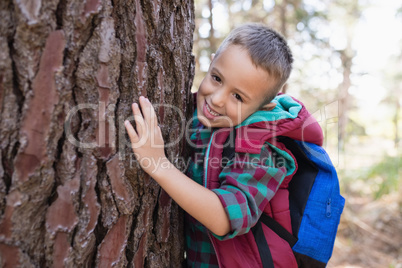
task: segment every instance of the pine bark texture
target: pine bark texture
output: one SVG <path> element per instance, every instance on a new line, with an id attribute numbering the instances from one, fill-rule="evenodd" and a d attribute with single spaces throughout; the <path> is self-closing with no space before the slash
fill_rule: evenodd
<path id="1" fill-rule="evenodd" d="M 0 267 L 180 267 L 183 259 L 183 236 L 180 210 L 160 187 L 136 165 L 122 121 L 132 116 L 130 104 L 141 95 L 147 96 L 156 108 L 166 143 L 173 142 L 166 152 L 173 160 L 184 154 L 182 131 L 184 118 L 191 116 L 192 101 L 190 90 L 194 72 L 194 60 L 191 53 L 194 24 L 193 1 L 143 0 L 122 1 L 118 0 L 48 0 L 1 0 L 0 5 L 0 239 Z M 161 104 L 174 105 L 179 110 L 171 109 Z"/>

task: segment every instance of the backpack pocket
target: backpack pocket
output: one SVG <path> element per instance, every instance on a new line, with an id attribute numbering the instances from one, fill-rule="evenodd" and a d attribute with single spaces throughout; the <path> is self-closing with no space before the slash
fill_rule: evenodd
<path id="1" fill-rule="evenodd" d="M 318 172 L 307 200 L 299 229 L 297 235 L 298 241 L 293 248 L 296 256 L 302 265 L 309 261 L 312 262 L 305 267 L 324 267 L 331 257 L 338 227 L 345 202 L 345 200 L 340 194 L 339 183 L 336 171 L 327 154 L 323 148 L 314 144 L 303 142 L 297 142 L 305 154 L 317 168 Z M 310 265 L 315 262 L 314 266 Z"/>

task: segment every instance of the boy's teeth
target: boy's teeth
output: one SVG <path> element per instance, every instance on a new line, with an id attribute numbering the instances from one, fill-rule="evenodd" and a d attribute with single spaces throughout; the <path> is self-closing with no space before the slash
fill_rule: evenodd
<path id="1" fill-rule="evenodd" d="M 217 113 L 213 111 L 212 111 L 208 104 L 207 103 L 207 107 L 208 113 L 209 111 L 212 115 L 217 116 L 221 115 Z"/>

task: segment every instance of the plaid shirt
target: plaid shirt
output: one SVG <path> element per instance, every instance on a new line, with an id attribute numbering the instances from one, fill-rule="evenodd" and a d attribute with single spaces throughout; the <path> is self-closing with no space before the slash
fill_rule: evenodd
<path id="1" fill-rule="evenodd" d="M 213 235 L 220 240 L 226 240 L 247 233 L 256 223 L 265 207 L 273 196 L 286 176 L 294 171 L 295 165 L 291 156 L 268 143 L 265 143 L 259 154 L 250 154 L 248 153 L 236 154 L 235 159 L 229 161 L 222 171 L 219 176 L 220 187 L 212 190 L 219 198 L 230 220 L 231 232 L 224 236 L 217 236 L 210 232 L 200 223 L 189 215 L 186 215 L 186 229 L 187 263 L 189 267 L 218 267 L 218 263 L 214 248 L 212 244 L 209 236 Z M 197 130 L 191 136 L 191 141 L 193 144 L 194 155 L 187 171 L 187 175 L 199 184 L 203 185 L 205 154 L 213 134 L 213 130 L 208 130 L 195 119 L 193 127 Z M 276 155 L 280 155 L 282 160 L 280 164 L 275 162 Z"/>

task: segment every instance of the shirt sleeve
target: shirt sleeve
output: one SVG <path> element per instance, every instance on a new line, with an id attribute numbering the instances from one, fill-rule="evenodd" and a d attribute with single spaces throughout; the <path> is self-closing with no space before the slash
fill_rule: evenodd
<path id="1" fill-rule="evenodd" d="M 247 233 L 255 225 L 265 207 L 275 194 L 285 177 L 293 172 L 295 168 L 294 160 L 290 155 L 283 151 L 266 143 L 262 148 L 260 154 L 236 154 L 236 157 L 227 164 L 219 175 L 220 187 L 212 190 L 219 198 L 229 218 L 231 227 L 231 232 L 223 236 L 214 235 L 217 239 L 224 240 Z"/>

